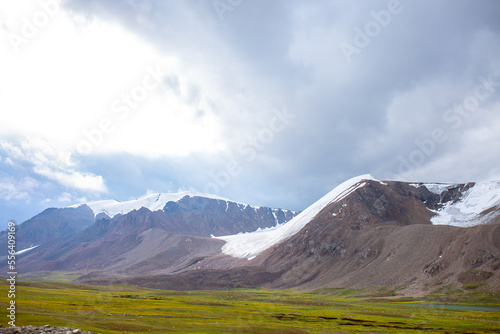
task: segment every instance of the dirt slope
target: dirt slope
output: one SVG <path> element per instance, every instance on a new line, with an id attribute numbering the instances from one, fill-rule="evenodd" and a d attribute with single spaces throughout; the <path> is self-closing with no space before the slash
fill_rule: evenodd
<path id="1" fill-rule="evenodd" d="M 276 288 L 297 287 L 308 289 L 327 287 L 358 287 L 381 286 L 420 288 L 452 283 L 463 284 L 460 280 L 469 270 L 482 271 L 493 274 L 483 281 L 492 288 L 500 288 L 500 271 L 499 224 L 489 224 L 466 228 L 433 225 L 429 222 L 433 213 L 427 209 L 429 205 L 435 205 L 435 195 L 402 183 L 393 183 L 386 186 L 377 182 L 370 183 L 342 201 L 328 206 L 304 229 L 285 242 L 267 251 L 258 259 L 266 270 L 284 273 L 269 285 Z"/>

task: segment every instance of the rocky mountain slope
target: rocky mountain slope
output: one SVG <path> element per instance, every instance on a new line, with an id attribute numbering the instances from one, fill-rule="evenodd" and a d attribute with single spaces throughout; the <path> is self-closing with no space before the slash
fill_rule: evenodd
<path id="1" fill-rule="evenodd" d="M 493 207 L 479 212 L 473 218 L 479 224 L 469 227 L 461 227 L 446 225 L 433 225 L 433 221 L 445 210 L 449 211 L 448 207 L 463 205 L 473 191 L 474 184 L 450 186 L 438 194 L 429 190 L 426 186 L 415 187 L 406 183 L 369 180 L 361 187 L 344 199 L 330 203 L 301 231 L 285 241 L 275 245 L 261 254 L 256 260 L 268 271 L 281 273 L 280 278 L 271 282 L 269 286 L 282 288 L 296 286 L 306 289 L 341 286 L 358 287 L 381 286 L 404 287 L 408 290 L 418 290 L 428 287 L 436 288 L 448 284 L 464 285 L 478 283 L 488 285 L 493 289 L 500 289 L 500 225 L 496 223 L 499 212 L 497 204 Z M 467 226 L 473 225 L 473 221 L 467 221 Z M 491 217 L 491 221 L 484 218 Z"/>
<path id="2" fill-rule="evenodd" d="M 67 237 L 81 231 L 87 227 L 94 223 L 94 215 L 91 209 L 86 206 L 81 206 L 77 208 L 50 208 L 37 215 L 23 223 L 18 225 L 16 232 L 16 246 L 18 251 L 37 246 L 54 239 Z M 7 245 L 8 240 L 6 231 L 0 232 L 0 256 L 5 256 L 8 250 Z"/>
<path id="3" fill-rule="evenodd" d="M 286 210 L 252 206 L 231 201 L 216 197 L 204 197 L 191 193 L 178 194 L 154 194 L 129 202 L 104 201 L 82 204 L 63 209 L 50 209 L 19 226 L 18 241 L 21 245 L 38 245 L 35 249 L 19 255 L 18 269 L 22 272 L 53 270 L 75 271 L 110 270 L 129 274 L 138 273 L 170 273 L 181 269 L 208 256 L 217 255 L 224 241 L 209 238 L 213 234 L 228 234 L 252 231 L 285 223 L 299 213 Z M 78 230 L 63 229 L 52 233 L 52 227 L 76 225 L 81 222 L 80 217 L 84 212 L 85 219 Z M 44 231 L 42 227 L 47 227 L 48 231 Z"/>
<path id="4" fill-rule="evenodd" d="M 207 257 L 174 275 L 139 276 L 84 276 L 81 281 L 101 283 L 117 282 L 169 289 L 244 287 L 263 285 L 272 288 L 296 288 L 311 290 L 328 287 L 386 287 L 403 289 L 404 293 L 412 295 L 425 293 L 450 284 L 467 289 L 478 289 L 500 290 L 500 237 L 498 183 L 478 184 L 413 184 L 401 182 L 381 182 L 369 176 L 361 176 L 345 182 L 289 222 L 276 227 L 251 233 L 220 237 L 225 243 L 219 255 Z"/>

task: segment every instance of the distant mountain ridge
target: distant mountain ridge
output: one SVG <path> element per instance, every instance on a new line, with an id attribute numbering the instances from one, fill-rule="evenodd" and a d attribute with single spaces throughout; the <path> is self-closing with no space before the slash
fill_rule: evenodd
<path id="1" fill-rule="evenodd" d="M 102 268 L 104 263 L 109 263 L 114 261 L 105 259 L 100 255 L 109 253 L 114 246 L 120 252 L 139 242 L 143 232 L 154 229 L 159 237 L 165 234 L 208 238 L 212 235 L 234 234 L 282 224 L 294 217 L 298 212 L 288 210 L 248 205 L 228 200 L 221 197 L 190 192 L 171 194 L 151 194 L 138 199 L 124 202 L 109 200 L 79 204 L 60 209 L 54 208 L 48 209 L 20 225 L 17 230 L 18 251 L 38 246 L 33 254 L 34 248 L 22 255 L 27 259 L 33 257 L 33 262 L 26 261 L 24 266 L 20 266 L 20 270 L 36 271 L 57 268 L 64 270 L 83 270 Z M 162 252 L 161 246 L 156 252 L 142 254 L 146 260 L 157 252 Z M 217 241 L 209 241 L 208 243 L 222 243 Z M 7 238 L 1 239 L 6 242 Z"/>
<path id="2" fill-rule="evenodd" d="M 79 232 L 94 223 L 94 215 L 91 209 L 86 206 L 81 206 L 77 208 L 49 208 L 37 215 L 18 225 L 16 231 L 16 248 L 18 251 L 42 244 L 53 239 L 64 238 Z M 7 243 L 6 230 L 0 233 L 0 255 L 6 255 Z"/>
<path id="3" fill-rule="evenodd" d="M 213 199 L 229 203 L 234 203 L 240 205 L 247 206 L 248 204 L 239 203 L 219 196 L 191 191 L 181 191 L 183 192 L 171 193 L 154 193 L 145 195 L 139 198 L 127 201 L 105 200 L 82 203 L 69 206 L 69 208 L 76 208 L 83 205 L 87 205 L 94 213 L 95 216 L 104 215 L 108 216 L 108 218 L 112 218 L 118 215 L 126 214 L 134 210 L 138 210 L 144 207 L 154 212 L 155 211 L 162 210 L 168 202 L 177 202 L 185 197 L 196 197 Z M 254 208 L 260 208 L 257 206 L 250 206 Z"/>
<path id="4" fill-rule="evenodd" d="M 295 288 L 310 290 L 332 287 L 364 287 L 385 286 L 409 295 L 421 295 L 448 285 L 471 289 L 483 289 L 500 292 L 500 182 L 452 184 L 379 181 L 369 175 L 360 175 L 341 184 L 301 213 L 285 210 L 251 206 L 216 198 L 186 195 L 176 201 L 167 201 L 161 210 L 150 211 L 161 206 L 166 197 L 155 194 L 130 203 L 106 202 L 85 204 L 60 210 L 80 210 L 96 221 L 79 232 L 44 243 L 20 256 L 19 271 L 63 270 L 83 273 L 78 282 L 106 284 L 112 283 L 131 284 L 167 289 L 202 289 L 262 286 L 270 288 Z"/>

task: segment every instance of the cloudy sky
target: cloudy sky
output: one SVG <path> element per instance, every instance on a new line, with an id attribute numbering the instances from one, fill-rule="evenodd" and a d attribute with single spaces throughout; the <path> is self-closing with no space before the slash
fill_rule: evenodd
<path id="1" fill-rule="evenodd" d="M 107 199 L 128 200 L 148 193 L 190 190 L 213 193 L 245 203 L 302 210 L 348 177 L 369 173 L 380 179 L 453 182 L 500 179 L 500 2 L 496 0 L 391 1 L 207 0 L 184 0 L 22 1 L 0 0 L 0 219 L 3 225 L 11 218 L 21 222 L 48 207 L 61 207 L 90 200 Z"/>

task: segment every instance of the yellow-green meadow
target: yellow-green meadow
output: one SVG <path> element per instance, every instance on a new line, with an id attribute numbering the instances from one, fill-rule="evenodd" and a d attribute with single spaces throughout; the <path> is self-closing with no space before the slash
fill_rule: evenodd
<path id="1" fill-rule="evenodd" d="M 179 292 L 150 289 L 131 286 L 104 286 L 82 285 L 60 282 L 28 282 L 18 281 L 16 293 L 16 322 L 18 326 L 35 325 L 67 326 L 97 333 L 341 333 L 500 333 L 500 312 L 488 311 L 455 310 L 422 306 L 415 304 L 447 301 L 456 304 L 495 306 L 500 304 L 500 296 L 488 293 L 464 291 L 452 288 L 444 289 L 441 294 L 432 295 L 424 299 L 392 297 L 393 292 L 382 289 L 370 291 L 341 289 L 326 289 L 312 293 L 258 289 L 246 290 L 200 291 Z M 4 311 L 8 303 L 6 294 L 2 292 L 1 306 Z M 7 283 L 2 281 L 1 288 L 6 293 Z M 7 326 L 6 316 L 0 323 Z"/>

